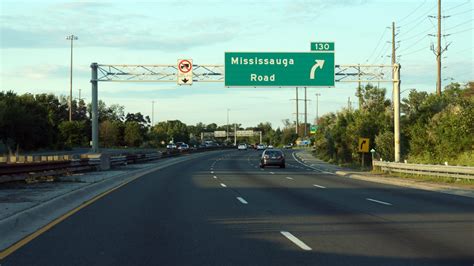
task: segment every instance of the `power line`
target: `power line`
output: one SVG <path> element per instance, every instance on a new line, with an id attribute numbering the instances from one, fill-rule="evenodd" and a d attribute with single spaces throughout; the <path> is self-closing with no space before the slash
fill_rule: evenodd
<path id="1" fill-rule="evenodd" d="M 385 55 L 387 51 L 390 46 L 388 46 L 388 43 L 390 42 L 386 42 L 382 48 L 377 56 L 375 57 L 373 62 L 372 63 L 372 64 L 376 64 L 375 63 L 380 61 L 381 55 L 382 57 L 384 53 Z"/>
<path id="2" fill-rule="evenodd" d="M 372 52 L 372 54 L 367 58 L 366 62 L 367 62 L 372 58 L 379 46 L 381 42 L 381 41 L 385 35 L 385 32 L 386 34 L 388 28 L 386 27 L 383 32 L 378 41 L 376 46 Z"/>
<path id="3" fill-rule="evenodd" d="M 426 35 L 423 36 L 414 42 L 411 43 L 414 45 L 408 46 L 404 51 L 403 49 L 401 53 L 403 53 L 407 51 L 405 50 L 411 51 L 409 50 L 417 45 L 415 44 L 417 44 L 426 38 L 430 36 L 426 34 Z"/>
<path id="4" fill-rule="evenodd" d="M 445 29 L 445 31 L 448 31 L 456 28 L 460 26 L 462 26 L 466 24 L 471 23 L 473 20 L 474 22 L 474 19 L 471 18 L 470 20 L 462 22 L 462 23 L 456 25 Z"/>
<path id="5" fill-rule="evenodd" d="M 424 0 L 423 3 L 422 3 L 410 13 L 399 21 L 397 22 L 399 23 L 403 22 L 406 19 L 412 15 L 419 9 L 428 1 L 426 0 Z"/>
<path id="6" fill-rule="evenodd" d="M 443 10 L 444 12 L 455 9 L 471 2 L 470 0 L 469 0 L 465 2 L 456 6 Z"/>
<path id="7" fill-rule="evenodd" d="M 426 49 L 427 49 L 427 47 L 423 47 L 420 49 L 416 50 L 412 52 L 406 53 L 399 56 L 405 56 L 417 53 Z M 428 48 L 429 50 L 429 47 Z"/>
<path id="8" fill-rule="evenodd" d="M 470 12 L 472 12 L 474 9 L 469 9 L 471 10 L 468 10 L 456 13 L 449 15 L 450 16 L 455 16 L 463 14 Z"/>
<path id="9" fill-rule="evenodd" d="M 473 27 L 459 31 L 452 33 L 446 35 L 448 36 L 455 35 L 461 33 L 473 30 L 474 28 L 474 27 Z"/>
<path id="10" fill-rule="evenodd" d="M 404 39 L 400 40 L 400 42 L 404 42 L 415 38 L 421 36 L 419 35 L 424 35 L 429 32 L 433 30 L 433 27 L 430 27 L 430 28 L 418 33 Z"/>
<path id="11" fill-rule="evenodd" d="M 411 24 L 419 21 L 427 16 L 428 16 L 429 12 L 430 14 L 436 6 L 436 2 L 427 12 L 423 13 L 424 14 L 415 19 L 411 21 L 399 26 L 400 28 L 401 26 L 401 28 Z M 417 22 L 416 24 L 418 24 Z"/>

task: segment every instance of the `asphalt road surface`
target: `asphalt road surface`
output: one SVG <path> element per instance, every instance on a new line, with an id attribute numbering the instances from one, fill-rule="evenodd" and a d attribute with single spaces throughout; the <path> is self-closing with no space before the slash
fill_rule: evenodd
<path id="1" fill-rule="evenodd" d="M 0 265 L 299 265 L 474 265 L 474 204 L 472 199 L 445 194 L 416 190 L 340 177 L 309 168 L 295 161 L 292 150 L 286 151 L 287 168 L 258 168 L 259 152 L 234 150 L 214 153 L 169 167 L 144 176 L 120 188 L 81 210 L 33 240 L 6 258 Z"/>

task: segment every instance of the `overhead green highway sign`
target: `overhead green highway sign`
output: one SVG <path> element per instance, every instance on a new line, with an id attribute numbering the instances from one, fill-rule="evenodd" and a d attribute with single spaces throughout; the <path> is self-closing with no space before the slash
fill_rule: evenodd
<path id="1" fill-rule="evenodd" d="M 335 80 L 334 69 L 335 71 L 334 53 L 304 52 L 225 52 L 225 86 L 272 87 L 294 87 L 298 86 L 315 87 L 334 87 Z"/>
<path id="2" fill-rule="evenodd" d="M 322 52 L 326 51 L 330 52 L 334 52 L 335 48 L 335 46 L 334 42 L 311 42 L 311 51 L 317 51 Z"/>

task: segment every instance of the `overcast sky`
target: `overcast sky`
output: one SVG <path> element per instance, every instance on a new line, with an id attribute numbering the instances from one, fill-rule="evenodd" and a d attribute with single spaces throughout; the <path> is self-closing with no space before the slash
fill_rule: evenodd
<path id="1" fill-rule="evenodd" d="M 192 58 L 195 64 L 224 64 L 224 51 L 309 51 L 311 41 L 335 41 L 336 64 L 389 64 L 391 51 L 391 25 L 393 20 L 397 27 L 397 53 L 401 67 L 402 91 L 411 88 L 434 92 L 436 79 L 436 59 L 429 46 L 437 39 L 428 35 L 436 33 L 436 19 L 428 17 L 437 15 L 437 0 L 397 1 L 353 0 L 187 1 L 42 1 L 1 0 L 0 7 L 0 90 L 12 90 L 18 93 L 52 93 L 65 96 L 69 91 L 70 42 L 64 38 L 72 33 L 80 38 L 74 43 L 73 97 L 77 98 L 81 88 L 81 97 L 90 102 L 90 64 L 175 64 L 178 58 Z M 280 127 L 283 119 L 295 120 L 294 88 L 225 88 L 223 83 L 195 83 L 191 86 L 178 86 L 174 83 L 103 83 L 99 84 L 99 98 L 108 104 L 123 104 L 128 112 L 140 112 L 151 117 L 152 101 L 155 101 L 155 121 L 178 119 L 188 124 L 200 122 L 226 124 L 227 108 L 231 108 L 229 121 L 251 126 L 266 121 Z M 473 52 L 473 0 L 443 0 L 443 15 L 443 46 L 449 45 L 443 57 L 443 87 L 452 80 L 464 83 L 474 79 Z M 316 112 L 315 93 L 319 93 L 319 114 L 336 111 L 347 105 L 349 96 L 355 107 L 358 103 L 355 94 L 356 83 L 344 84 L 337 83 L 335 88 L 308 88 L 308 120 L 313 121 Z M 391 86 L 387 86 L 387 97 L 391 97 Z M 304 110 L 302 103 L 299 110 Z"/>

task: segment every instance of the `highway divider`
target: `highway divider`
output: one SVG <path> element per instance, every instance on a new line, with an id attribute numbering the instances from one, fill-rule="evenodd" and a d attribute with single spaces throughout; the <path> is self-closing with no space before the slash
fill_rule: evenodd
<path id="1" fill-rule="evenodd" d="M 149 150 L 143 153 L 138 151 L 130 152 L 122 152 L 114 153 L 109 151 L 105 153 L 96 153 L 98 154 L 89 153 L 69 155 L 46 155 L 24 156 L 13 156 L 7 159 L 1 156 L 0 163 L 0 183 L 38 179 L 44 177 L 54 177 L 64 175 L 69 175 L 77 172 L 94 171 L 101 171 L 116 167 L 145 162 L 192 153 L 223 149 L 228 147 L 205 148 L 182 150 L 168 150 L 163 152 L 157 151 L 154 152 Z"/>

